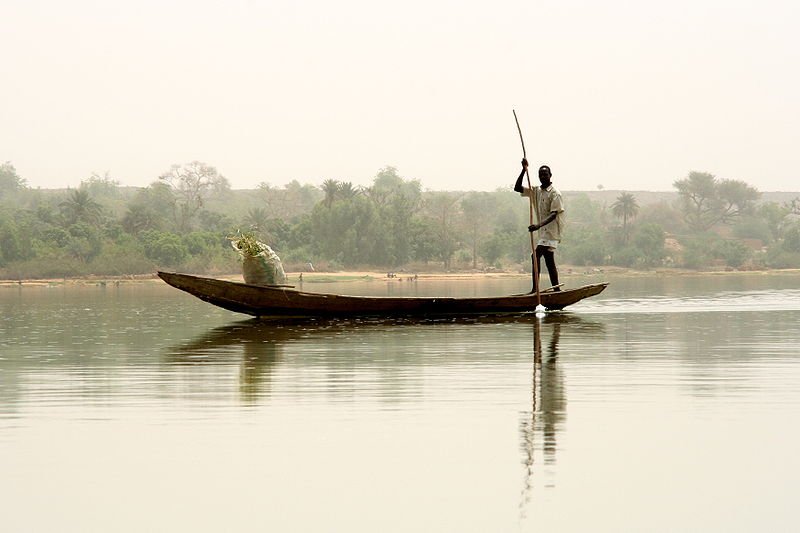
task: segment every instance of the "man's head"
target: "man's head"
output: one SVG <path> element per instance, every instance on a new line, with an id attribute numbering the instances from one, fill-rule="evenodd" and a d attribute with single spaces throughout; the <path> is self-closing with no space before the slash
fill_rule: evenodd
<path id="1" fill-rule="evenodd" d="M 551 178 L 552 176 L 550 168 L 546 165 L 542 165 L 538 171 L 539 180 L 543 187 L 549 186 L 551 182 Z"/>

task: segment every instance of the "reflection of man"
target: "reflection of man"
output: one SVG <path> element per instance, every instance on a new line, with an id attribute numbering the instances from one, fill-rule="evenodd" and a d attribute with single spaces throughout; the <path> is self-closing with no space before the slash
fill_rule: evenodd
<path id="1" fill-rule="evenodd" d="M 525 455 L 524 460 L 526 467 L 522 507 L 529 502 L 532 485 L 534 458 L 538 448 L 540 447 L 546 464 L 551 465 L 555 464 L 556 460 L 558 430 L 562 428 L 566 415 L 566 391 L 557 362 L 561 323 L 555 318 L 547 352 L 543 357 L 541 325 L 538 320 L 533 321 L 534 347 L 534 357 L 532 387 L 532 404 L 528 419 L 521 424 L 522 449 Z M 547 325 L 549 318 L 556 315 L 548 315 L 544 320 Z"/>
<path id="2" fill-rule="evenodd" d="M 554 322 L 549 348 L 549 357 L 545 360 L 541 370 L 541 402 L 543 445 L 543 450 L 546 462 L 555 464 L 555 459 L 557 447 L 557 432 L 566 417 L 566 398 L 563 377 L 560 372 L 557 361 L 561 322 Z"/>
<path id="3" fill-rule="evenodd" d="M 557 270 L 555 262 L 555 249 L 560 241 L 563 224 L 564 207 L 561 193 L 553 186 L 551 180 L 552 176 L 550 168 L 544 165 L 539 168 L 538 175 L 541 186 L 532 189 L 522 186 L 522 180 L 528 168 L 528 160 L 522 159 L 522 170 L 514 186 L 514 190 L 524 196 L 531 198 L 538 223 L 531 224 L 528 228 L 530 232 L 538 231 L 538 238 L 535 250 L 535 259 L 532 253 L 532 261 L 536 260 L 537 270 L 541 271 L 541 258 L 544 257 L 550 280 L 556 291 L 560 290 Z M 534 293 L 538 288 L 539 280 L 535 278 L 533 282 L 534 286 Z"/>

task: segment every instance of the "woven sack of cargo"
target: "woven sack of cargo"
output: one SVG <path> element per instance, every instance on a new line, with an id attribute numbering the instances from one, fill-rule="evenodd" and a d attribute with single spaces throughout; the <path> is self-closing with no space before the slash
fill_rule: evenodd
<path id="1" fill-rule="evenodd" d="M 268 245 L 257 240 L 253 235 L 244 233 L 230 238 L 232 246 L 238 251 L 242 259 L 242 270 L 245 283 L 262 286 L 286 284 L 287 280 L 280 258 Z"/>

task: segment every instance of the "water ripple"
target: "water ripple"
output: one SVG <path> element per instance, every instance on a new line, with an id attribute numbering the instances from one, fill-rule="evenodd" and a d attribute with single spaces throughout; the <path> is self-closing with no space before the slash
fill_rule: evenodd
<path id="1" fill-rule="evenodd" d="M 784 289 L 740 292 L 732 291 L 710 295 L 677 297 L 660 297 L 622 298 L 599 300 L 582 304 L 580 308 L 580 312 L 595 313 L 678 313 L 701 312 L 752 311 L 795 311 L 800 310 L 800 290 Z"/>

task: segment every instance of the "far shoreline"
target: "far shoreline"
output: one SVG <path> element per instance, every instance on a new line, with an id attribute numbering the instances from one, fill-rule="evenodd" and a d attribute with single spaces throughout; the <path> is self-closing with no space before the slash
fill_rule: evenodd
<path id="1" fill-rule="evenodd" d="M 496 279 L 530 279 L 530 272 L 489 271 L 413 272 L 397 271 L 390 277 L 389 272 L 370 270 L 355 270 L 331 272 L 287 272 L 288 282 L 296 286 L 300 283 L 310 284 L 340 282 L 375 282 L 382 281 L 388 283 L 411 281 L 423 282 L 428 281 Z M 580 277 L 680 277 L 766 275 L 800 275 L 800 269 L 728 270 L 705 270 L 701 271 L 671 268 L 664 268 L 649 270 L 628 269 L 619 267 L 577 267 L 568 265 L 558 269 L 564 280 Z M 105 276 L 96 275 L 72 277 L 37 279 L 0 279 L 0 287 L 29 287 L 129 285 L 161 282 L 157 273 L 148 274 Z M 200 276 L 231 281 L 244 282 L 241 273 L 229 273 L 227 274 L 196 274 Z"/>

